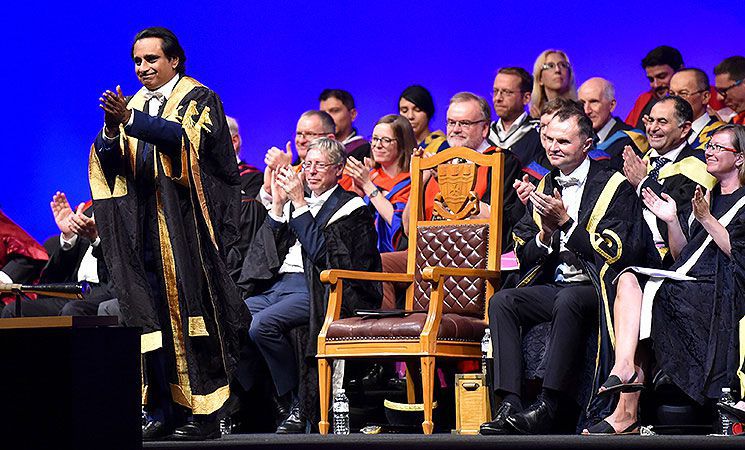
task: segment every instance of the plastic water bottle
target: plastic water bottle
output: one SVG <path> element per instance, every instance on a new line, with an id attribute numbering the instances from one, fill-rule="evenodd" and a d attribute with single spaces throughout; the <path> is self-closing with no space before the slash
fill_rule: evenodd
<path id="1" fill-rule="evenodd" d="M 220 432 L 222 436 L 226 436 L 232 434 L 232 430 L 233 426 L 232 420 L 230 416 L 229 416 L 222 418 L 219 422 L 219 426 Z"/>
<path id="2" fill-rule="evenodd" d="M 486 327 L 485 333 L 481 341 L 482 363 L 482 372 L 485 378 L 488 379 L 489 367 L 489 360 L 491 355 L 492 349 L 491 338 L 490 333 L 490 329 Z"/>
<path id="3" fill-rule="evenodd" d="M 349 413 L 349 401 L 344 389 L 339 389 L 335 395 L 333 401 L 333 433 L 339 435 L 346 435 L 350 434 Z"/>
<path id="4" fill-rule="evenodd" d="M 728 415 L 719 410 L 719 424 L 721 428 L 720 430 L 722 435 L 732 435 L 732 422 Z M 731 406 L 735 406 L 735 401 L 731 394 L 731 389 L 727 387 L 722 388 L 722 393 L 720 398 L 720 402 Z"/>

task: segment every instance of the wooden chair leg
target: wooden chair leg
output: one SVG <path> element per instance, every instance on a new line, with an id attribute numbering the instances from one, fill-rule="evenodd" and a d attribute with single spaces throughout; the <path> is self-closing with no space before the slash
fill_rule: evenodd
<path id="1" fill-rule="evenodd" d="M 329 420 L 330 385 L 331 381 L 331 367 L 328 360 L 321 357 L 318 361 L 319 391 L 320 407 L 320 420 L 318 425 L 320 434 L 324 435 L 328 434 L 330 425 Z"/>
<path id="2" fill-rule="evenodd" d="M 423 407 L 424 419 L 422 426 L 424 434 L 432 434 L 433 430 L 433 422 L 432 418 L 433 414 L 433 396 L 435 368 L 435 357 L 421 357 L 422 386 L 423 392 Z"/>

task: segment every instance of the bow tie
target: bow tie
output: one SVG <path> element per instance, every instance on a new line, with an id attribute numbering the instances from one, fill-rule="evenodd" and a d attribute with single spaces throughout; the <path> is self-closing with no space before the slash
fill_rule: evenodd
<path id="1" fill-rule="evenodd" d="M 564 188 L 573 186 L 577 186 L 580 184 L 580 180 L 578 178 L 574 177 L 562 177 L 560 176 L 555 178 L 555 180 L 560 187 Z"/>
<path id="2" fill-rule="evenodd" d="M 162 92 L 145 90 L 147 91 L 144 94 L 145 101 L 148 101 L 153 98 L 157 99 L 160 102 L 162 102 L 164 98 L 164 94 Z"/>

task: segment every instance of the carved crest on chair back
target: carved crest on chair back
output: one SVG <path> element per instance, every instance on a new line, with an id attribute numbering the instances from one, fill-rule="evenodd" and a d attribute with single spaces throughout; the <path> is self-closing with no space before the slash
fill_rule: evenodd
<path id="1" fill-rule="evenodd" d="M 473 190 L 476 182 L 477 169 L 475 164 L 463 162 L 454 164 L 440 164 L 437 169 L 438 173 L 438 182 L 440 186 L 440 192 L 436 195 L 433 210 L 433 219 L 460 220 L 479 213 L 479 198 Z"/>

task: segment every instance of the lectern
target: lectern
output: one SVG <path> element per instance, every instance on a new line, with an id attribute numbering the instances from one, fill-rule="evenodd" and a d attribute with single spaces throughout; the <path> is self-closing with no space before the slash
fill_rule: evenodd
<path id="1" fill-rule="evenodd" d="M 28 448 L 80 449 L 84 448 L 129 449 L 141 448 L 141 417 L 140 332 L 133 328 L 116 327 L 116 317 L 59 317 L 45 317 L 0 319 L 0 430 L 3 449 Z"/>

